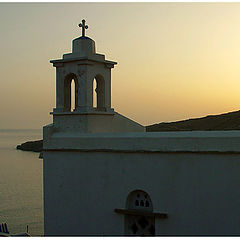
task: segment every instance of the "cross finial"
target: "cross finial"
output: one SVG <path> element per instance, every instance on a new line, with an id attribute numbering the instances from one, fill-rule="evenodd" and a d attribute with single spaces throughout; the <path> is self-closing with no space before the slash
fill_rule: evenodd
<path id="1" fill-rule="evenodd" d="M 84 19 L 81 21 L 83 22 L 78 25 L 81 29 L 82 26 L 82 35 L 84 38 L 85 34 L 85 29 L 88 29 L 88 26 L 86 25 L 85 24 L 86 21 Z"/>

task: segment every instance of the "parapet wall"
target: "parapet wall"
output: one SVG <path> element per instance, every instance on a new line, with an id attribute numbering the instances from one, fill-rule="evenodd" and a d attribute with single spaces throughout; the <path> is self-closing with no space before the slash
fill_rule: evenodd
<path id="1" fill-rule="evenodd" d="M 51 134 L 51 140 L 48 144 L 44 145 L 44 150 L 56 150 L 60 151 L 63 149 L 67 150 L 90 151 L 110 151 L 145 152 L 193 152 L 232 153 L 240 153 L 240 131 L 216 132 L 172 132 L 168 133 L 158 132 L 145 132 L 113 133 L 82 133 L 69 131 L 67 132 L 56 132 Z"/>

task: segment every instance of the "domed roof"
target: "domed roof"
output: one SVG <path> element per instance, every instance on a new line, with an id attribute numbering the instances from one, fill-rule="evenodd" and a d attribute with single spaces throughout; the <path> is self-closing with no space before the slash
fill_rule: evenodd
<path id="1" fill-rule="evenodd" d="M 80 56 L 86 56 L 91 55 L 96 53 L 95 46 L 95 42 L 90 38 L 85 36 L 81 36 L 81 37 L 74 39 L 72 43 L 72 53 L 77 54 Z"/>

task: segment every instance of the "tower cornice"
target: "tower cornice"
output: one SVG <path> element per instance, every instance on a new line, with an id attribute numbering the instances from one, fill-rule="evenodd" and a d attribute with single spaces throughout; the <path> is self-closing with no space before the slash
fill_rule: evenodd
<path id="1" fill-rule="evenodd" d="M 103 63 L 107 65 L 107 67 L 109 67 L 113 68 L 117 63 L 117 62 L 106 60 L 104 58 L 104 60 L 88 57 L 78 57 L 76 58 L 62 59 L 50 60 L 50 63 L 52 63 L 54 67 L 62 66 L 58 64 L 60 64 L 62 63 L 77 62 L 78 65 L 84 64 L 85 65 L 90 65 L 96 63 Z"/>

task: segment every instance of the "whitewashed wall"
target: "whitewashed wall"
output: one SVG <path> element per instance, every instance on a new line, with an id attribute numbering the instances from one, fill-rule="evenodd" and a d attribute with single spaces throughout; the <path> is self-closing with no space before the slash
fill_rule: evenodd
<path id="1" fill-rule="evenodd" d="M 126 199 L 129 192 L 138 189 L 146 191 L 150 196 L 153 202 L 154 212 L 163 212 L 168 214 L 168 219 L 156 219 L 156 235 L 240 235 L 240 229 L 240 173 L 240 154 L 214 153 L 146 153 L 90 152 L 46 151 L 44 155 L 44 209 L 45 235 L 124 235 L 124 217 L 114 212 L 114 208 L 125 208 Z"/>

